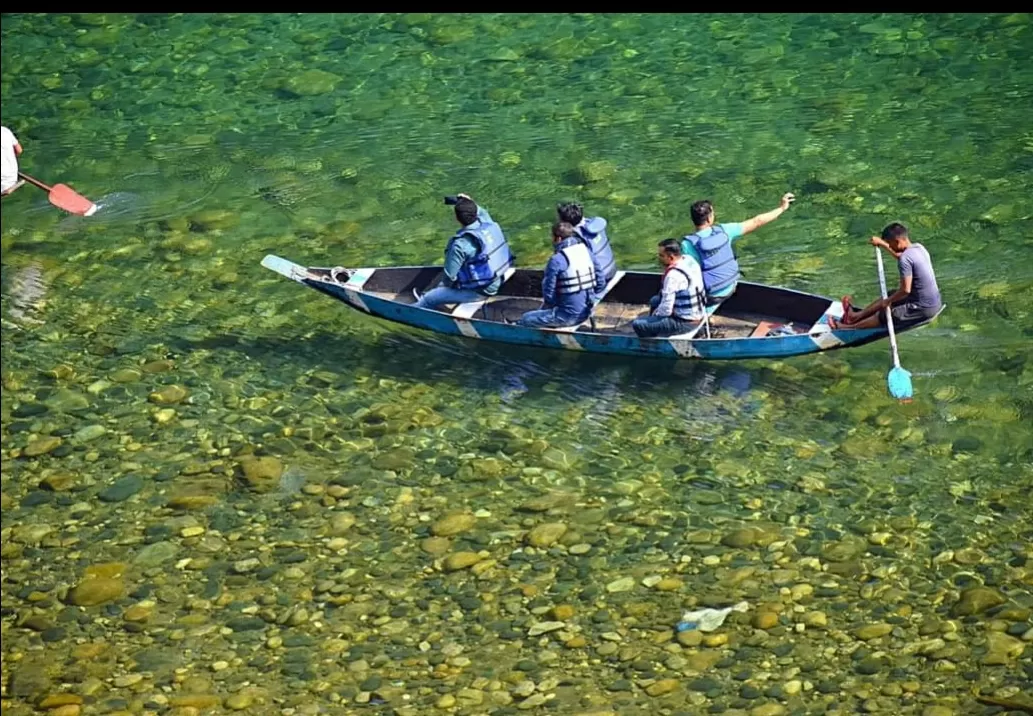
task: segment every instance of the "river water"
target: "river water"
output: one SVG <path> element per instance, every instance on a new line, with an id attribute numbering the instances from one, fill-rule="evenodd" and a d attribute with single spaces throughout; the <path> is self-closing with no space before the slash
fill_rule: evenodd
<path id="1" fill-rule="evenodd" d="M 1030 15 L 693 15 L 5 14 L 2 19 L 3 119 L 23 144 L 22 170 L 47 182 L 64 182 L 103 206 L 91 219 L 65 215 L 31 185 L 2 200 L 2 656 L 4 713 L 80 714 L 586 714 L 999 714 L 976 696 L 1029 703 L 1033 648 L 1033 311 L 1033 22 Z M 887 343 L 792 360 L 710 364 L 586 356 L 444 338 L 369 318 L 259 267 L 266 252 L 315 266 L 437 263 L 455 222 L 441 195 L 468 192 L 500 221 L 522 265 L 544 265 L 556 202 L 575 199 L 606 219 L 621 268 L 652 268 L 656 240 L 689 232 L 689 204 L 710 197 L 720 220 L 739 221 L 775 207 L 786 190 L 798 196 L 788 213 L 736 244 L 746 279 L 867 302 L 879 291 L 869 237 L 898 219 L 930 250 L 948 309 L 930 326 L 900 337 L 902 364 L 914 374 L 915 402 L 901 406 L 886 394 Z M 684 611 L 744 602 L 715 632 L 674 631 Z"/>

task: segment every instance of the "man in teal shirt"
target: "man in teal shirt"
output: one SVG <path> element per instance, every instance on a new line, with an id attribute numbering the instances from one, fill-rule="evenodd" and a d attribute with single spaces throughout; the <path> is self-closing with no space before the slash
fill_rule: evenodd
<path id="1" fill-rule="evenodd" d="M 796 197 L 791 193 L 786 193 L 782 198 L 779 207 L 740 223 L 730 223 L 716 224 L 713 206 L 709 200 L 696 201 L 691 208 L 691 216 L 696 231 L 682 239 L 682 255 L 697 262 L 702 270 L 708 305 L 713 305 L 731 296 L 735 291 L 739 277 L 739 266 L 732 247 L 735 240 L 776 219 L 786 211 Z"/>
<path id="2" fill-rule="evenodd" d="M 513 264 L 513 258 L 502 230 L 485 209 L 478 206 L 468 195 L 460 194 L 455 198 L 455 215 L 462 228 L 455 234 L 446 246 L 442 284 L 421 295 L 413 288 L 416 307 L 434 309 L 444 304 L 457 304 L 480 300 L 497 293 L 503 280 L 504 272 Z"/>

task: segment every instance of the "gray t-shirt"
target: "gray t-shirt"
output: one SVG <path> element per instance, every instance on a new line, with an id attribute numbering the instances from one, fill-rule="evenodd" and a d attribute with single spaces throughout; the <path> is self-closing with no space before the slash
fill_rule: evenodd
<path id="1" fill-rule="evenodd" d="M 899 257 L 899 272 L 901 278 L 912 277 L 911 291 L 906 301 L 923 308 L 938 308 L 941 304 L 941 298 L 929 253 L 921 243 L 912 243 Z"/>

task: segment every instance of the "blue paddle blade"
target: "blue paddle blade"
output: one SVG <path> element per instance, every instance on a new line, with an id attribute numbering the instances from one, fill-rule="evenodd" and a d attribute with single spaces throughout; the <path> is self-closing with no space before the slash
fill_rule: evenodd
<path id="1" fill-rule="evenodd" d="M 890 371 L 887 377 L 887 382 L 890 394 L 895 398 L 899 400 L 910 400 L 913 395 L 913 391 L 910 372 L 901 367 L 894 367 Z"/>

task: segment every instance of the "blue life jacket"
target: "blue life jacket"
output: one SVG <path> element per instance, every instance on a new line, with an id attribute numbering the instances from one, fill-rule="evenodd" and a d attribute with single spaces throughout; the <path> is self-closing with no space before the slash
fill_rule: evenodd
<path id="1" fill-rule="evenodd" d="M 607 223 L 603 217 L 595 217 L 582 220 L 575 228 L 578 235 L 596 256 L 607 283 L 612 279 L 616 272 L 616 261 L 605 230 Z"/>
<path id="2" fill-rule="evenodd" d="M 470 237 L 479 250 L 476 256 L 466 261 L 457 273 L 455 284 L 456 288 L 467 290 L 481 290 L 487 288 L 497 277 L 502 275 L 514 262 L 508 243 L 498 223 L 478 220 L 462 228 L 450 241 L 446 251 L 447 256 L 448 249 L 455 240 L 462 236 Z"/>
<path id="3" fill-rule="evenodd" d="M 558 275 L 556 285 L 556 293 L 562 295 L 572 294 L 592 289 L 595 285 L 596 280 L 595 271 L 589 248 L 583 240 L 560 250 L 568 261 L 568 267 Z"/>
<path id="4" fill-rule="evenodd" d="M 695 248 L 700 258 L 703 281 L 707 294 L 712 294 L 733 285 L 739 278 L 740 274 L 738 263 L 734 254 L 729 236 L 720 225 L 714 225 L 707 236 L 701 237 L 696 233 L 686 236 L 684 240 L 690 242 Z"/>
<path id="5" fill-rule="evenodd" d="M 680 272 L 687 280 L 689 288 L 676 291 L 672 313 L 675 317 L 685 320 L 701 320 L 704 309 L 704 301 L 702 295 L 702 289 L 698 285 L 698 279 L 694 280 L 688 271 L 684 267 L 677 265 L 668 270 Z"/>

